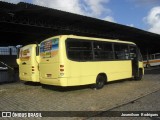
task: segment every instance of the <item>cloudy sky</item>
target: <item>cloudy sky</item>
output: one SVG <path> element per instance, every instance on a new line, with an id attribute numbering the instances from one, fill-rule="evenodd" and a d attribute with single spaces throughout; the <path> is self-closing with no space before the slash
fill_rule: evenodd
<path id="1" fill-rule="evenodd" d="M 12 3 L 16 3 L 20 2 L 20 1 L 34 4 L 48 7 L 61 10 L 70 12 L 83 15 L 92 17 L 104 20 L 134 27 L 148 31 L 160 34 L 160 0 L 0 0 L 0 1 L 4 1 Z"/>

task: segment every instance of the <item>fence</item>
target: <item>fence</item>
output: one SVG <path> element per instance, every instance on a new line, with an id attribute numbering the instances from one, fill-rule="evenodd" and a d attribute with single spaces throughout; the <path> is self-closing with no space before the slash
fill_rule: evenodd
<path id="1" fill-rule="evenodd" d="M 17 55 L 17 48 L 13 46 L 8 46 L 10 47 L 0 47 L 0 55 Z"/>
<path id="2" fill-rule="evenodd" d="M 15 82 L 19 80 L 18 71 L 19 70 L 13 70 L 9 69 L 7 70 L 0 70 L 0 84 L 6 83 Z"/>
<path id="3" fill-rule="evenodd" d="M 13 46 L 10 46 L 6 47 L 0 47 L 0 62 L 3 62 L 1 63 L 0 64 L 0 84 L 4 83 L 13 82 L 19 80 L 18 74 L 18 70 L 16 70 L 13 68 L 17 68 L 16 58 L 17 56 L 16 57 L 18 50 L 17 52 L 17 48 Z M 4 63 L 6 64 L 1 64 Z M 3 69 L 6 68 L 8 69 Z M 13 69 L 11 69 L 12 67 Z"/>

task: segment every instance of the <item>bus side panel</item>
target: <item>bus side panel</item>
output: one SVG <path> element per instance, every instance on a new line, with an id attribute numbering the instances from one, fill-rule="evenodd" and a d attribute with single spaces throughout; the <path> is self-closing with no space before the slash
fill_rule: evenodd
<path id="1" fill-rule="evenodd" d="M 126 60 L 128 61 L 110 61 L 88 62 L 76 62 L 70 61 L 70 78 L 68 80 L 68 84 L 69 86 L 78 85 L 92 84 L 96 82 L 96 78 L 99 73 L 105 73 L 107 75 L 108 81 L 120 80 L 121 79 L 130 78 L 132 77 L 131 60 Z"/>
<path id="2" fill-rule="evenodd" d="M 69 74 L 68 78 L 69 76 L 68 82 L 68 86 L 70 86 L 79 85 L 81 80 L 80 81 L 81 73 L 81 63 L 80 62 L 68 61 L 69 63 L 69 67 L 68 65 L 69 70 Z"/>
<path id="3" fill-rule="evenodd" d="M 101 62 L 103 61 L 99 62 L 93 62 L 88 64 L 88 61 L 87 63 L 83 63 L 81 70 L 81 84 L 84 84 L 95 83 L 97 75 L 101 73 L 105 73 L 107 75 L 108 81 L 121 80 L 119 79 L 131 78 L 132 76 L 131 61 L 129 60 L 125 61 L 111 61 Z M 90 78 L 87 77 L 90 76 Z"/>
<path id="4" fill-rule="evenodd" d="M 142 69 L 143 74 L 144 76 L 144 65 L 143 61 L 140 61 L 139 64 L 139 68 Z"/>
<path id="5" fill-rule="evenodd" d="M 122 79 L 131 78 L 132 76 L 132 65 L 131 60 L 126 60 L 122 61 L 113 61 L 110 63 L 108 63 L 108 68 L 106 70 L 111 72 L 107 73 L 109 74 L 108 77 L 108 81 L 120 80 Z"/>

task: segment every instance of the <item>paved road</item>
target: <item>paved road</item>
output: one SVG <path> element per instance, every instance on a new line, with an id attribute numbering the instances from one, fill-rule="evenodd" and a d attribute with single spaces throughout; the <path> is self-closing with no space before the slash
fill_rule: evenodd
<path id="1" fill-rule="evenodd" d="M 113 114 L 116 110 L 116 113 L 118 110 L 120 114 L 125 113 L 125 114 L 129 112 L 129 113 L 133 113 L 133 112 L 137 113 L 141 116 L 141 113 L 146 112 L 144 111 L 148 111 L 145 113 L 149 113 L 153 115 L 154 114 L 159 114 L 160 116 L 160 101 L 159 103 L 160 94 L 160 90 L 159 90 L 155 92 L 154 92 L 143 97 L 134 101 L 132 101 L 124 105 L 118 106 L 110 110 L 110 112 L 111 114 L 113 110 Z M 96 117 L 92 117 L 88 118 L 88 120 L 95 120 L 99 119 L 104 120 L 112 120 L 116 119 L 121 120 L 129 120 L 127 119 L 134 120 L 160 120 L 160 117 L 153 117 L 149 116 L 141 117 L 97 117 L 98 116 L 103 116 L 107 115 L 107 112 L 103 112 L 103 113 L 96 116 Z M 152 114 L 152 111 L 159 111 L 159 112 L 153 112 Z M 136 111 L 142 111 L 140 112 L 134 112 Z"/>
<path id="2" fill-rule="evenodd" d="M 155 104 L 159 103 L 158 99 L 160 87 L 160 74 L 158 73 L 159 69 L 154 70 L 147 70 L 146 74 L 142 81 L 135 81 L 127 80 L 106 85 L 103 89 L 99 90 L 91 90 L 88 86 L 63 89 L 51 86 L 43 86 L 42 88 L 40 84 L 33 84 L 20 82 L 8 84 L 0 85 L 0 97 L 1 95 L 0 104 L 0 110 L 3 111 L 99 111 L 104 110 L 102 111 L 115 110 L 139 110 L 138 106 L 144 110 L 150 110 L 151 107 L 154 110 L 160 110 L 159 106 Z M 101 118 L 89 118 L 92 119 L 103 119 Z M 134 101 L 133 104 L 126 104 Z M 152 102 L 156 106 L 156 107 L 152 106 Z M 152 96 L 148 98 L 147 96 Z M 148 103 L 150 105 L 148 108 Z M 117 106 L 121 106 L 117 108 Z M 145 103 L 144 100 L 142 100 L 145 99 Z M 54 118 L 49 118 L 52 119 Z M 67 118 L 62 118 L 65 119 Z"/>
<path id="3" fill-rule="evenodd" d="M 126 112 L 126 113 L 130 112 L 128 113 L 140 113 L 139 115 L 141 116 L 141 112 L 142 113 L 146 111 L 148 111 L 145 113 L 151 113 L 153 116 L 152 111 L 155 114 L 159 114 L 159 116 L 160 116 L 160 100 L 159 102 L 160 94 L 160 89 L 156 91 L 154 91 L 146 95 L 134 100 L 129 102 L 125 104 L 119 105 L 121 106 L 116 106 L 116 107 L 109 110 L 109 112 L 110 113 L 112 113 L 112 111 L 118 113 L 117 112 L 121 114 Z M 107 116 L 107 113 L 108 111 L 102 113 L 94 116 L 97 116 L 95 117 L 89 117 L 88 120 L 99 120 L 97 119 L 104 120 L 129 120 L 127 119 L 134 120 L 160 120 L 160 117 L 155 117 L 146 116 L 144 117 L 97 117 L 100 116 Z M 146 75 L 146 76 L 153 75 L 154 78 L 155 76 L 155 74 L 159 74 L 160 73 L 160 69 L 158 68 L 150 68 L 145 71 Z M 114 116 L 114 114 L 112 115 Z M 159 79 L 160 81 L 160 78 Z"/>

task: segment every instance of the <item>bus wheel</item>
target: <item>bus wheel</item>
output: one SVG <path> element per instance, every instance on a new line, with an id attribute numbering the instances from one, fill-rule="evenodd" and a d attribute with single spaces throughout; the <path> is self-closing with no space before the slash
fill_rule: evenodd
<path id="1" fill-rule="evenodd" d="M 142 80 L 143 74 L 142 70 L 140 68 L 139 72 L 139 76 L 135 77 L 135 81 L 136 80 L 139 81 L 137 80 Z"/>
<path id="2" fill-rule="evenodd" d="M 102 75 L 98 75 L 96 81 L 95 87 L 96 89 L 100 89 L 104 87 L 103 86 L 105 85 L 106 78 Z"/>

